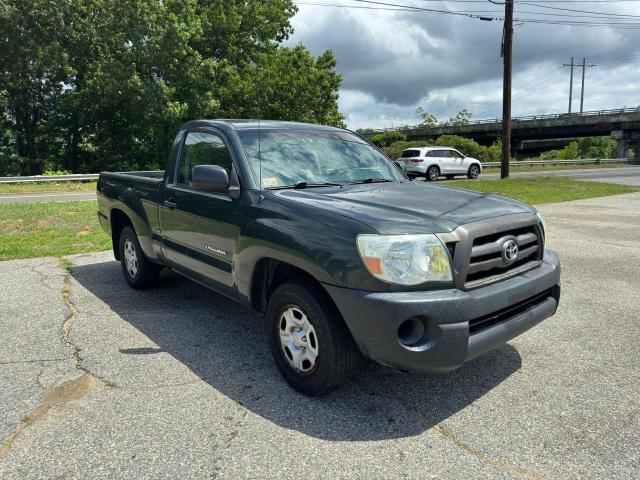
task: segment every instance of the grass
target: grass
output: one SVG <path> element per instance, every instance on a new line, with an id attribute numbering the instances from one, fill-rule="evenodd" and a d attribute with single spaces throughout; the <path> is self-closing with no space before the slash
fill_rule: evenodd
<path id="1" fill-rule="evenodd" d="M 0 184 L 0 193 L 16 193 L 39 192 L 55 192 L 88 191 L 96 191 L 96 182 L 92 181 L 86 182 L 73 182 L 41 182 L 12 184 Z"/>
<path id="2" fill-rule="evenodd" d="M 73 202 L 25 203 L 5 204 L 0 205 L 0 260 L 49 256 L 60 256 L 70 254 L 106 250 L 111 248 L 111 240 L 103 231 L 97 219 L 97 205 L 95 201 L 75 201 Z"/>
<path id="3" fill-rule="evenodd" d="M 505 196 L 533 204 L 551 203 L 628 193 L 640 191 L 637 187 L 614 184 L 576 180 L 565 177 L 532 177 L 528 178 L 511 178 L 504 180 L 457 180 L 442 182 L 448 186 L 458 187 Z"/>
<path id="4" fill-rule="evenodd" d="M 28 203 L 0 204 L 0 260 L 49 256 L 61 256 L 71 254 L 107 250 L 111 248 L 111 240 L 103 231 L 97 219 L 97 206 L 95 201 L 74 201 L 70 202 Z M 564 177 L 533 177 L 531 178 L 513 178 L 506 180 L 457 180 L 441 183 L 446 185 L 502 195 L 535 204 L 573 200 L 640 191 L 637 187 L 575 180 Z"/>

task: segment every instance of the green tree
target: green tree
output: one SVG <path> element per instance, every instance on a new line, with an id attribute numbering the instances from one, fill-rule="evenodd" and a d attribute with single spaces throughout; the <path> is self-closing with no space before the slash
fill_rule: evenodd
<path id="1" fill-rule="evenodd" d="M 386 147 L 382 147 L 381 150 L 389 157 L 394 160 L 398 159 L 404 150 L 409 148 L 416 147 L 423 147 L 433 145 L 433 142 L 429 141 L 398 141 L 393 143 Z"/>
<path id="2" fill-rule="evenodd" d="M 600 136 L 602 137 L 588 137 L 580 138 L 577 142 L 578 144 L 579 158 L 592 159 L 612 158 L 615 156 L 616 148 L 616 141 L 609 137 Z"/>
<path id="3" fill-rule="evenodd" d="M 448 124 L 453 125 L 465 125 L 470 123 L 470 120 L 473 114 L 465 109 L 464 109 L 457 113 L 455 117 L 451 117 L 448 122 Z"/>
<path id="4" fill-rule="evenodd" d="M 28 1 L 6 1 L 0 9 L 0 66 L 0 92 L 4 97 L 2 115 L 10 120 L 17 155 L 26 159 L 28 174 L 38 174 L 42 172 L 42 163 L 39 153 L 38 137 L 43 130 L 43 126 L 52 118 L 56 102 L 64 90 L 69 71 L 68 58 L 63 46 L 65 27 L 65 12 L 66 4 L 61 5 L 47 0 L 32 0 Z"/>
<path id="5" fill-rule="evenodd" d="M 426 111 L 423 106 L 418 106 L 416 111 L 423 121 L 419 124 L 422 126 L 435 126 L 439 123 L 437 118 L 432 114 Z"/>
<path id="6" fill-rule="evenodd" d="M 385 147 L 395 143 L 396 142 L 403 142 L 406 140 L 406 136 L 400 132 L 396 131 L 390 131 L 384 133 L 375 135 L 370 138 L 370 141 L 379 147 Z"/>
<path id="7" fill-rule="evenodd" d="M 344 120 L 337 107 L 338 91 L 342 78 L 335 72 L 335 59 L 329 51 L 315 58 L 302 46 L 284 47 L 280 44 L 293 32 L 289 21 L 297 9 L 291 0 L 229 2 L 221 0 L 68 0 L 60 3 L 47 0 L 2 0 L 6 7 L 0 10 L 0 100 L 0 120 L 11 135 L 0 134 L 0 164 L 22 165 L 22 158 L 26 159 L 29 173 L 40 173 L 44 168 L 82 171 L 155 167 L 161 165 L 179 124 L 188 119 L 208 117 L 261 117 L 342 125 Z"/>
<path id="8" fill-rule="evenodd" d="M 487 148 L 468 138 L 456 135 L 442 135 L 436 139 L 435 144 L 441 146 L 447 146 L 455 148 L 461 151 L 464 155 L 472 157 L 481 157 L 485 152 Z"/>

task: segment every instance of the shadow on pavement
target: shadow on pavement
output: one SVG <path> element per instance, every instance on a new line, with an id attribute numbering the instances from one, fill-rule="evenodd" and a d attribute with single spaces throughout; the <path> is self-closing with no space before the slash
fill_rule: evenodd
<path id="1" fill-rule="evenodd" d="M 113 261 L 72 267 L 72 275 L 81 285 L 107 305 L 111 310 L 153 342 L 157 347 L 142 346 L 134 348 L 114 347 L 113 355 L 136 355 L 140 362 L 155 362 L 159 352 L 166 352 L 218 391 L 263 418 L 285 428 L 292 429 L 317 438 L 334 441 L 359 441 L 406 437 L 416 435 L 441 422 L 480 398 L 520 368 L 522 358 L 512 346 L 506 345 L 473 361 L 456 371 L 445 374 L 403 373 L 364 360 L 353 382 L 321 398 L 308 398 L 291 389 L 279 375 L 268 350 L 264 325 L 259 316 L 237 303 L 167 270 L 159 287 L 142 292 L 130 289 L 123 278 L 119 263 Z"/>

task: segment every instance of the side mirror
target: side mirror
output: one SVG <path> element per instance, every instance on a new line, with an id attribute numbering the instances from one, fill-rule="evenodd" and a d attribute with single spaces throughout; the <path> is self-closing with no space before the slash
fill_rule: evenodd
<path id="1" fill-rule="evenodd" d="M 192 170 L 192 174 L 191 187 L 198 190 L 213 192 L 224 193 L 228 192 L 230 183 L 228 174 L 224 168 L 218 165 L 197 165 Z"/>

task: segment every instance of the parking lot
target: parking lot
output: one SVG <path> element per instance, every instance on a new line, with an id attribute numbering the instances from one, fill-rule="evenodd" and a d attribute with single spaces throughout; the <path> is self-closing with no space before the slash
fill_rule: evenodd
<path id="1" fill-rule="evenodd" d="M 0 478 L 490 478 L 639 478 L 640 470 L 640 193 L 542 206 L 549 228 L 548 246 L 559 253 L 563 268 L 561 305 L 557 315 L 508 344 L 448 374 L 402 373 L 365 361 L 351 385 L 317 400 L 296 394 L 280 377 L 268 352 L 265 330 L 257 316 L 214 292 L 167 272 L 160 287 L 144 292 L 129 290 L 110 252 L 74 256 L 62 261 L 52 258 L 0 262 L 0 438 Z"/>

